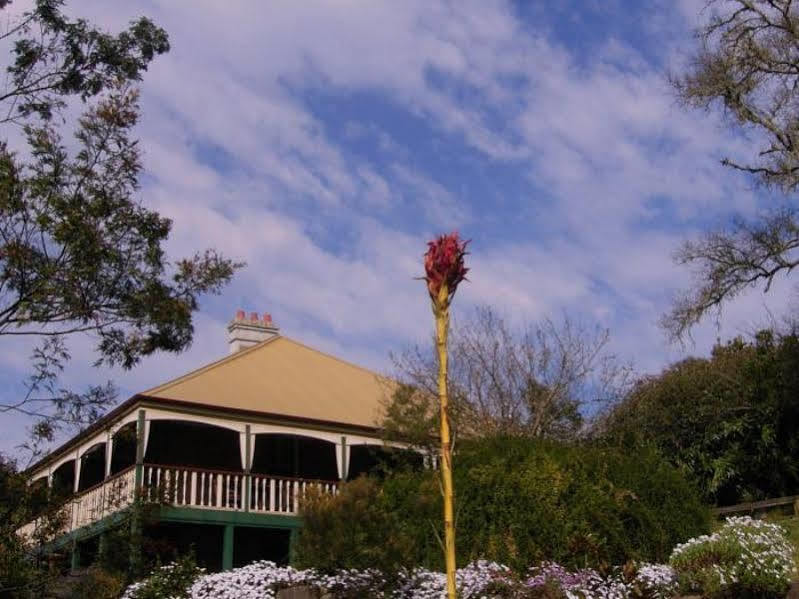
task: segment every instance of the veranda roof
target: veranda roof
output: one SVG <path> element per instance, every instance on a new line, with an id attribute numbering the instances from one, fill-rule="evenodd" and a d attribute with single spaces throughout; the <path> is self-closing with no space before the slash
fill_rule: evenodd
<path id="1" fill-rule="evenodd" d="M 377 427 L 380 423 L 384 400 L 393 392 L 395 384 L 392 380 L 304 345 L 289 338 L 278 336 L 141 393 L 140 396 L 172 400 L 209 406 L 366 427 Z"/>

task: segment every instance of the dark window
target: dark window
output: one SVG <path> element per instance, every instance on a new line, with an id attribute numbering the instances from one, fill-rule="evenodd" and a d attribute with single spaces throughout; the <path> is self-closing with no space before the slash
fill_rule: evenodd
<path id="1" fill-rule="evenodd" d="M 115 474 L 128 467 L 135 464 L 136 454 L 136 422 L 131 422 L 119 429 L 113 438 L 112 456 L 111 465 L 111 473 Z"/>
<path id="2" fill-rule="evenodd" d="M 218 470 L 241 471 L 241 461 L 239 445 L 239 434 L 232 430 L 200 423 L 165 420 L 158 420 L 151 423 L 145 462 L 152 464 L 183 466 Z"/>
<path id="3" fill-rule="evenodd" d="M 334 443 L 318 439 L 294 435 L 274 434 L 258 434 L 255 441 L 252 471 L 256 473 L 290 477 L 333 481 L 338 479 L 338 474 Z"/>
<path id="4" fill-rule="evenodd" d="M 194 553 L 198 565 L 210 571 L 220 571 L 222 567 L 222 559 L 224 527 L 216 525 L 171 523 L 165 522 L 146 528 L 144 554 L 153 565 L 157 562 L 165 564 L 190 551 Z"/>
<path id="5" fill-rule="evenodd" d="M 81 456 L 81 464 L 79 486 L 79 491 L 85 490 L 102 482 L 104 478 L 105 468 L 105 442 L 94 446 Z"/>
<path id="6" fill-rule="evenodd" d="M 74 488 L 74 472 L 75 464 L 74 460 L 69 460 L 52 472 L 52 490 L 54 498 L 61 498 L 70 496 L 73 492 Z"/>
<path id="7" fill-rule="evenodd" d="M 281 565 L 288 565 L 290 531 L 285 529 L 276 529 L 249 527 L 236 527 L 234 531 L 234 555 L 233 567 L 240 567 L 258 560 L 269 560 Z"/>

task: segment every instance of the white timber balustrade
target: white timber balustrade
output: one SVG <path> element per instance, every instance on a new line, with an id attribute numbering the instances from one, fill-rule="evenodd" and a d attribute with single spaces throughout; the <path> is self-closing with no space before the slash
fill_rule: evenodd
<path id="1" fill-rule="evenodd" d="M 95 522 L 132 504 L 134 496 L 135 484 L 135 468 L 133 466 L 76 496 L 72 502 L 72 511 L 73 517 L 72 530 Z"/>
<path id="2" fill-rule="evenodd" d="M 251 500 L 250 511 L 286 514 L 296 514 L 298 510 L 298 499 L 310 489 L 315 489 L 318 493 L 331 494 L 336 494 L 338 489 L 338 483 L 334 482 L 305 480 L 254 474 L 251 478 Z"/>
<path id="3" fill-rule="evenodd" d="M 174 466 L 144 464 L 143 499 L 148 502 L 194 508 L 245 511 L 297 515 L 299 498 L 310 489 L 316 489 L 319 493 L 336 494 L 338 487 L 338 482 L 318 481 L 239 472 L 220 471 Z M 250 505 L 246 507 L 247 489 L 248 482 L 250 486 Z"/>
<path id="4" fill-rule="evenodd" d="M 51 533 L 64 534 L 100 520 L 129 506 L 133 503 L 135 492 L 135 466 L 130 466 L 101 483 L 82 492 L 69 499 L 59 508 L 60 514 L 60 530 L 48 532 Z M 32 540 L 46 523 L 52 527 L 52 521 L 47 522 L 42 517 L 22 526 L 17 532 L 22 538 Z"/>
<path id="5" fill-rule="evenodd" d="M 246 511 L 287 515 L 297 515 L 300 498 L 311 489 L 324 494 L 337 494 L 339 483 L 333 482 L 302 479 L 174 466 L 144 464 L 142 486 L 140 496 L 144 502 L 183 507 L 204 509 Z M 131 505 L 134 501 L 136 478 L 135 466 L 131 466 L 100 483 L 74 496 L 61 506 L 64 524 L 59 533 L 67 533 L 100 520 Z M 22 526 L 16 533 L 32 540 L 43 521 L 39 519 Z M 247 487 L 249 483 L 249 505 L 247 505 Z"/>

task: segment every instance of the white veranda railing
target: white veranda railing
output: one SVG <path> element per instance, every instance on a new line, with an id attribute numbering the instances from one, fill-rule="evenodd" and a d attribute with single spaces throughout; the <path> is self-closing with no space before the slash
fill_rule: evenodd
<path id="1" fill-rule="evenodd" d="M 190 508 L 243 511 L 289 515 L 297 515 L 299 498 L 311 488 L 323 493 L 337 494 L 339 483 L 313 480 L 165 465 L 143 464 L 140 496 L 144 502 Z M 69 499 L 59 510 L 58 529 L 50 533 L 64 534 L 98 521 L 131 505 L 135 496 L 136 466 L 132 466 Z M 40 518 L 20 528 L 17 533 L 31 540 L 47 520 Z"/>
<path id="2" fill-rule="evenodd" d="M 145 464 L 144 468 L 143 497 L 145 501 L 196 508 L 247 511 L 293 515 L 298 512 L 298 499 L 309 489 L 313 488 L 323 493 L 337 493 L 338 484 L 334 482 L 300 479 L 259 474 L 250 474 L 173 466 Z M 249 486 L 249 504 L 247 492 Z"/>
<path id="3" fill-rule="evenodd" d="M 22 537 L 30 540 L 47 527 L 48 536 L 64 534 L 98 521 L 109 515 L 121 511 L 133 503 L 135 492 L 135 466 L 130 466 L 102 482 L 70 498 L 49 518 L 39 518 L 21 527 L 17 532 Z"/>

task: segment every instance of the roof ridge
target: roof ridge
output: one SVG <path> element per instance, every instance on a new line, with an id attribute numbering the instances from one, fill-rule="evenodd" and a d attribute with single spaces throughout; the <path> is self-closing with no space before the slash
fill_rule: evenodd
<path id="1" fill-rule="evenodd" d="M 278 334 L 254 345 L 250 347 L 236 352 L 207 364 L 178 377 L 141 392 L 142 395 L 152 395 L 158 392 L 162 392 L 175 385 L 189 380 L 221 365 L 230 362 L 265 346 L 279 339 L 288 339 Z"/>

